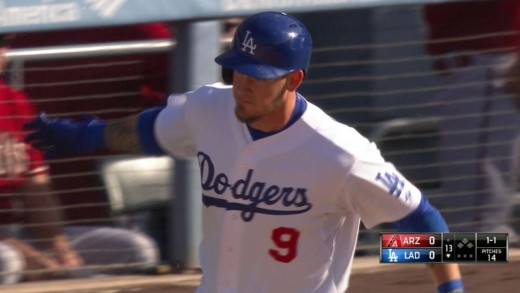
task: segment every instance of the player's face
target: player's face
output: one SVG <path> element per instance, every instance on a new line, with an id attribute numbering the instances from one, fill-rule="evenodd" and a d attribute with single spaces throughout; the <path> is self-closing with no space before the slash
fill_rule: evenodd
<path id="1" fill-rule="evenodd" d="M 295 89 L 291 82 L 292 74 L 275 79 L 265 80 L 250 77 L 235 71 L 233 77 L 233 91 L 236 104 L 235 111 L 236 117 L 241 121 L 247 123 L 251 126 L 264 131 L 271 131 L 278 130 L 276 126 L 280 124 L 283 126 L 285 122 L 283 120 L 287 111 L 288 95 L 288 91 L 290 92 Z"/>

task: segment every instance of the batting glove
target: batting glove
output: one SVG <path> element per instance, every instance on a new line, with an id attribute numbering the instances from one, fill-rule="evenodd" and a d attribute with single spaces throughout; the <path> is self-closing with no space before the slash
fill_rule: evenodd
<path id="1" fill-rule="evenodd" d="M 48 118 L 45 113 L 40 113 L 36 119 L 24 125 L 24 129 L 32 131 L 25 137 L 25 142 L 31 143 L 33 147 L 43 151 L 46 159 L 53 158 L 65 155 L 77 155 L 91 152 L 105 148 L 104 135 L 105 122 L 98 120 L 92 116 L 86 116 L 76 122 L 70 119 L 64 119 Z"/>

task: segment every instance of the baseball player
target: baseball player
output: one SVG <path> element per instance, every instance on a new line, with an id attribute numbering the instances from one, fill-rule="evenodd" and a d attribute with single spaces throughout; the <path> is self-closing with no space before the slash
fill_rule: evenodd
<path id="1" fill-rule="evenodd" d="M 181 158 L 197 157 L 200 166 L 203 210 L 203 238 L 200 248 L 200 259 L 203 277 L 197 292 L 343 292 L 347 289 L 360 221 L 369 227 L 385 222 L 393 222 L 400 231 L 447 231 L 446 224 L 436 209 L 432 207 L 418 189 L 399 173 L 392 164 L 385 162 L 376 146 L 350 127 L 337 122 L 296 92 L 304 79 L 311 55 L 311 37 L 302 23 L 287 14 L 276 12 L 262 12 L 246 18 L 237 29 L 230 49 L 214 60 L 223 67 L 223 78 L 233 86 L 220 84 L 207 85 L 190 92 L 171 96 L 165 108 L 151 108 L 137 115 L 117 121 L 52 119 L 42 115 L 26 126 L 33 131 L 25 138 L 50 156 L 87 152 L 103 148 L 128 152 L 143 152 L 155 155 L 167 154 Z M 430 267 L 439 292 L 464 292 L 458 266 L 435 264 Z"/>
<path id="2" fill-rule="evenodd" d="M 138 264 L 146 268 L 157 265 L 159 258 L 157 246 L 151 238 L 139 232 L 118 228 L 95 226 L 62 226 L 63 220 L 58 200 L 53 192 L 49 171 L 40 151 L 30 147 L 23 142 L 23 124 L 30 121 L 35 112 L 26 95 L 12 88 L 0 78 L 0 285 L 16 283 L 22 281 L 69 277 L 85 277 L 95 273 L 86 266 L 118 265 L 125 263 Z M 0 76 L 7 64 L 6 56 L 12 36 L 11 34 L 0 34 Z M 102 273 L 129 273 L 137 271 L 132 269 L 106 269 Z"/>

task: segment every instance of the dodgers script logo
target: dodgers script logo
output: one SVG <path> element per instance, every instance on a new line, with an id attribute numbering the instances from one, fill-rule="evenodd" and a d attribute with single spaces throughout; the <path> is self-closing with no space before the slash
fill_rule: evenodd
<path id="1" fill-rule="evenodd" d="M 246 52 L 246 49 L 249 49 L 249 53 L 252 55 L 256 54 L 254 52 L 257 46 L 254 44 L 254 40 L 253 39 L 250 35 L 251 32 L 248 29 L 246 32 L 246 35 L 242 43 L 242 51 Z"/>
<path id="2" fill-rule="evenodd" d="M 229 202 L 225 199 L 209 196 L 203 194 L 203 204 L 208 207 L 213 206 L 230 210 L 235 210 L 242 211 L 241 216 L 243 220 L 247 222 L 251 221 L 256 213 L 272 215 L 287 215 L 304 213 L 310 210 L 312 205 L 308 200 L 306 188 L 284 187 L 276 185 L 270 185 L 265 182 L 253 182 L 254 170 L 249 169 L 245 178 L 240 179 L 235 182 L 230 182 L 228 176 L 223 173 L 216 173 L 214 165 L 209 155 L 199 151 L 198 156 L 201 174 L 201 185 L 203 190 L 208 191 L 212 191 L 219 195 L 230 192 L 233 198 L 247 201 L 248 203 Z"/>

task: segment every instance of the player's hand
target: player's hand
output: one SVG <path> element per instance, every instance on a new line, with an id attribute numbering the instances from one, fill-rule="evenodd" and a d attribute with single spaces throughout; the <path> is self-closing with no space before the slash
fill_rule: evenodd
<path id="1" fill-rule="evenodd" d="M 60 270 L 62 267 L 59 262 L 49 255 L 27 243 L 21 240 L 13 238 L 8 238 L 3 240 L 4 242 L 20 251 L 23 256 L 25 261 L 24 270 L 29 272 L 24 276 L 24 280 L 29 281 L 33 281 L 58 278 L 62 277 Z"/>
<path id="2" fill-rule="evenodd" d="M 54 279 L 58 279 L 62 277 L 60 271 L 61 266 L 54 258 L 50 257 L 39 251 L 35 250 L 25 255 L 26 267 L 24 268 L 28 271 L 32 271 L 31 273 L 26 275 L 25 278 L 26 281 L 36 281 Z"/>
<path id="3" fill-rule="evenodd" d="M 88 268 L 84 267 L 84 261 L 79 252 L 70 246 L 67 235 L 62 234 L 54 236 L 51 242 L 47 244 L 46 248 L 47 246 L 48 255 L 51 255 L 53 259 L 57 261 L 60 266 L 60 274 L 69 278 L 76 278 L 89 277 L 93 274 Z"/>
<path id="4" fill-rule="evenodd" d="M 70 119 L 64 119 L 50 118 L 44 113 L 40 113 L 36 119 L 24 125 L 24 129 L 32 131 L 25 137 L 25 141 L 32 144 L 32 146 L 43 151 L 46 158 L 52 158 L 64 155 L 74 155 L 87 153 L 102 148 L 104 145 L 103 139 L 104 123 L 96 119 L 92 116 L 84 117 L 79 121 L 74 121 Z"/>
<path id="5" fill-rule="evenodd" d="M 54 259 L 58 261 L 59 264 L 66 268 L 77 268 L 82 266 L 83 264 L 83 260 L 79 254 L 73 249 L 69 248 L 56 248 L 53 253 L 54 255 Z"/>
<path id="6" fill-rule="evenodd" d="M 89 276 L 88 272 L 82 271 L 83 262 L 80 256 L 74 250 L 70 250 L 66 251 L 55 251 L 51 253 L 36 252 L 26 256 L 26 270 L 32 270 L 33 274 L 28 274 L 25 278 L 26 281 L 35 281 L 59 279 L 82 276 Z"/>

